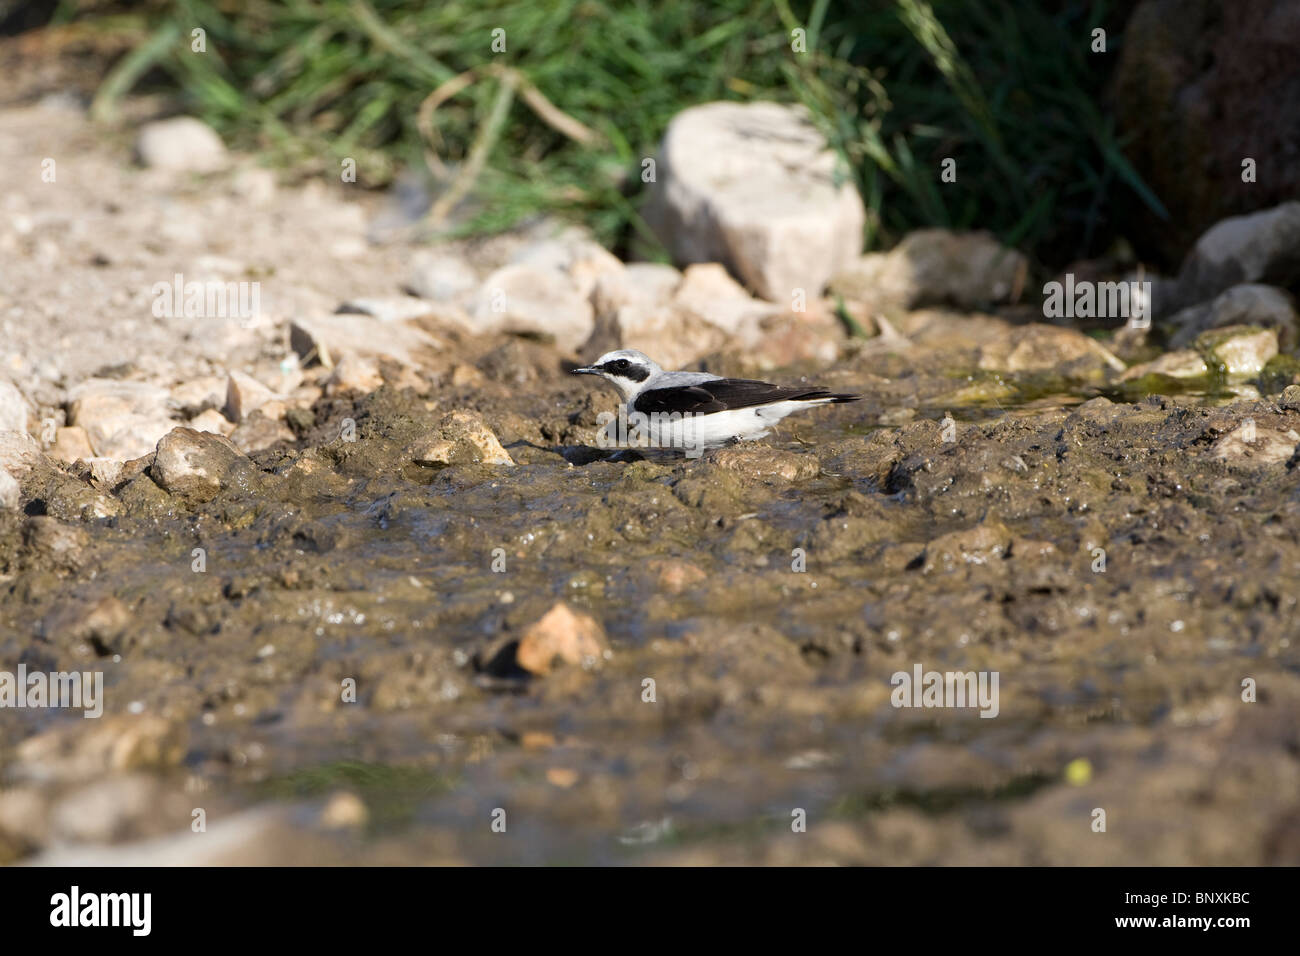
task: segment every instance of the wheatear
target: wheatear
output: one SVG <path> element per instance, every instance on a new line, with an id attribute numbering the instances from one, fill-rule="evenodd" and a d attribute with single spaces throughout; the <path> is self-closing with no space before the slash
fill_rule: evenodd
<path id="1" fill-rule="evenodd" d="M 751 440 L 763 437 L 785 417 L 801 409 L 856 400 L 861 396 L 829 392 L 825 387 L 781 386 L 753 380 L 731 379 L 703 372 L 666 371 L 640 351 L 623 349 L 608 352 L 590 366 L 573 369 L 573 374 L 599 375 L 618 390 L 633 430 L 640 430 L 646 446 L 678 448 L 697 453 L 739 440 Z"/>

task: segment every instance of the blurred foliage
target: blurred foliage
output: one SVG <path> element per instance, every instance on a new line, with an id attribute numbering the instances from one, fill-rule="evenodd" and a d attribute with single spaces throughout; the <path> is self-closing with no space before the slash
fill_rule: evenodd
<path id="1" fill-rule="evenodd" d="M 684 107 L 717 99 L 803 102 L 846 161 L 869 208 L 868 244 L 887 245 L 908 229 L 933 225 L 985 229 L 1053 264 L 1102 251 L 1115 238 L 1105 210 L 1127 202 L 1160 206 L 1123 158 L 1110 117 L 1100 105 L 1126 11 L 1112 3 L 1059 0 L 861 0 L 850 2 L 775 0 L 443 0 L 426 3 L 407 0 L 156 0 L 133 8 L 148 36 L 106 78 L 95 107 L 104 116 L 128 90 L 176 88 L 183 108 L 207 121 L 237 146 L 264 150 L 294 168 L 337 175 L 344 157 L 356 159 L 360 183 L 384 186 L 404 168 L 425 168 L 428 149 L 417 122 L 422 102 L 439 86 L 476 67 L 474 80 L 440 106 L 433 118 L 448 175 L 476 151 L 485 160 L 455 224 L 461 234 L 497 230 L 539 213 L 561 214 L 585 222 L 612 248 L 648 236 L 639 216 L 641 160 L 654 154 L 669 119 Z M 556 130 L 493 67 L 508 66 L 567 116 L 598 134 L 587 144 Z M 1091 29 L 1108 29 L 1108 53 L 1090 53 Z M 940 182 L 940 163 L 949 156 L 957 161 L 957 183 Z M 191 52 L 191 31 L 205 29 L 207 53 Z M 66 0 L 55 20 L 80 17 L 77 0 Z M 791 52 L 794 29 L 806 30 L 806 53 Z M 505 53 L 492 52 L 493 30 L 505 29 Z"/>

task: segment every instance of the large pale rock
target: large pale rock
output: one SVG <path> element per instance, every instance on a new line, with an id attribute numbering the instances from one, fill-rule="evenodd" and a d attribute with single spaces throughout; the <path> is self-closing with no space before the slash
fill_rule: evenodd
<path id="1" fill-rule="evenodd" d="M 1242 379 L 1258 375 L 1270 359 L 1278 354 L 1277 334 L 1272 330 L 1246 326 L 1234 326 L 1208 331 L 1197 338 L 1196 347 L 1199 352 L 1217 361 L 1229 378 Z"/>
<path id="2" fill-rule="evenodd" d="M 26 431 L 31 409 L 22 393 L 14 385 L 0 379 L 0 431 Z"/>
<path id="3" fill-rule="evenodd" d="M 560 348 L 574 352 L 587 340 L 594 328 L 593 309 L 586 295 L 568 275 L 550 267 L 524 263 L 504 266 L 488 277 L 480 288 L 473 314 L 480 331 L 517 333 L 551 336 Z"/>
<path id="4" fill-rule="evenodd" d="M 1214 457 L 1225 461 L 1249 464 L 1278 464 L 1288 462 L 1295 453 L 1300 437 L 1295 430 L 1282 431 L 1257 426 L 1252 422 L 1246 422 L 1220 437 L 1211 448 L 1211 453 Z"/>
<path id="5" fill-rule="evenodd" d="M 464 410 L 456 410 L 443 417 L 438 424 L 434 433 L 415 442 L 408 450 L 411 460 L 418 464 L 433 466 L 473 463 L 514 466 L 514 462 L 492 431 L 477 414 Z"/>
<path id="6" fill-rule="evenodd" d="M 412 257 L 407 285 L 411 292 L 423 299 L 442 302 L 455 300 L 473 290 L 478 281 L 473 269 L 459 257 L 431 250 L 422 250 Z"/>
<path id="7" fill-rule="evenodd" d="M 159 442 L 150 471 L 151 476 L 158 485 L 171 494 L 206 499 L 215 496 L 229 479 L 233 470 L 246 460 L 231 441 L 225 437 L 184 427 L 177 427 Z"/>
<path id="8" fill-rule="evenodd" d="M 17 509 L 20 503 L 21 491 L 18 481 L 4 468 L 0 466 L 0 508 L 7 509 Z"/>
<path id="9" fill-rule="evenodd" d="M 1182 349 L 1166 353 L 1153 360 L 1132 366 L 1121 375 L 1119 380 L 1123 382 L 1135 380 L 1151 374 L 1182 380 L 1192 380 L 1208 376 L 1209 369 L 1201 355 L 1192 349 Z"/>
<path id="10" fill-rule="evenodd" d="M 1093 339 L 1074 329 L 1035 323 L 1010 330 L 1001 340 L 981 348 L 979 365 L 984 369 L 1029 374 L 1047 374 L 1077 381 L 1097 380 L 1125 370 L 1125 364 Z"/>
<path id="11" fill-rule="evenodd" d="M 864 255 L 834 277 L 831 284 L 832 291 L 850 300 L 883 304 L 893 304 L 908 308 L 943 304 L 972 309 L 1012 299 L 1023 286 L 1028 270 L 1027 259 L 1020 253 L 1002 246 L 991 234 L 979 232 L 961 233 L 943 229 L 927 229 L 911 232 L 890 252 Z"/>
<path id="12" fill-rule="evenodd" d="M 245 421 L 252 413 L 278 398 L 276 394 L 264 384 L 250 375 L 237 370 L 230 372 L 228 379 L 224 414 L 230 421 L 238 423 Z"/>
<path id="13" fill-rule="evenodd" d="M 766 102 L 746 104 L 719 102 L 686 109 L 672 120 L 665 135 L 646 218 L 679 263 L 721 262 L 762 297 L 787 303 L 796 289 L 803 289 L 809 299 L 818 296 L 831 276 L 851 263 L 861 250 L 865 211 L 856 189 L 837 168 L 837 158 L 802 108 Z"/>
<path id="14" fill-rule="evenodd" d="M 39 463 L 44 456 L 38 443 L 24 431 L 0 431 L 0 468 L 3 468 L 16 478 L 22 479 Z"/>
<path id="15" fill-rule="evenodd" d="M 175 117 L 168 119 L 149 123 L 141 128 L 137 141 L 137 152 L 144 166 L 182 172 L 206 173 L 221 170 L 227 166 L 229 158 L 222 140 L 209 126 L 191 117 Z"/>
<path id="16" fill-rule="evenodd" d="M 432 357 L 441 347 L 439 342 L 426 332 L 407 321 L 382 321 L 368 315 L 354 314 L 330 314 L 294 319 L 290 326 L 290 346 L 304 363 L 314 360 L 331 369 L 344 354 L 390 358 L 407 365 L 420 366 L 425 357 Z"/>
<path id="17" fill-rule="evenodd" d="M 168 409 L 169 391 L 146 383 L 105 379 L 91 379 L 72 389 L 69 395 L 69 423 L 84 429 L 97 455 L 124 461 L 148 454 L 162 437 L 175 426 Z"/>
<path id="18" fill-rule="evenodd" d="M 1300 318 L 1297 314 L 1294 299 L 1284 290 L 1265 285 L 1248 283 L 1231 287 L 1211 301 L 1184 309 L 1170 317 L 1168 324 L 1174 328 L 1169 344 L 1174 348 L 1181 348 L 1189 345 L 1202 333 L 1208 330 L 1233 325 L 1251 325 L 1270 328 L 1277 332 L 1279 348 L 1283 351 L 1292 351 L 1300 342 Z"/>
<path id="19" fill-rule="evenodd" d="M 1222 220 L 1202 235 L 1184 261 L 1177 280 L 1177 286 L 1167 303 L 1158 303 L 1159 307 L 1182 308 L 1205 301 L 1234 286 L 1243 283 L 1260 283 L 1285 287 L 1300 286 L 1300 201 L 1290 201 L 1269 210 Z"/>

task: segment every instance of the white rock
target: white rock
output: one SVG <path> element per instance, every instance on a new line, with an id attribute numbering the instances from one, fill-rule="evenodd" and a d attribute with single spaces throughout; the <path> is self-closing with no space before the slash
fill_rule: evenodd
<path id="1" fill-rule="evenodd" d="M 452 301 L 472 291 L 476 286 L 478 281 L 473 269 L 463 260 L 455 256 L 428 250 L 423 250 L 413 255 L 407 285 L 410 290 L 423 299 L 441 302 Z"/>
<path id="2" fill-rule="evenodd" d="M 229 373 L 224 411 L 226 418 L 237 423 L 244 421 L 253 412 L 279 397 L 266 385 L 249 375 L 236 370 Z"/>
<path id="3" fill-rule="evenodd" d="M 710 263 L 688 266 L 671 299 L 674 306 L 700 321 L 707 322 L 732 335 L 743 334 L 762 317 L 782 312 L 781 306 L 753 298 L 727 272 L 720 264 Z"/>
<path id="4" fill-rule="evenodd" d="M 351 314 L 337 314 L 295 319 L 290 326 L 290 346 L 304 363 L 314 360 L 331 369 L 344 354 L 392 358 L 410 366 L 421 366 L 423 358 L 432 356 L 440 350 L 441 344 L 426 332 L 406 322 L 400 321 L 380 323 L 373 317 Z"/>
<path id="5" fill-rule="evenodd" d="M 124 461 L 148 454 L 162 437 L 177 424 L 171 419 L 168 409 L 169 393 L 164 389 L 146 383 L 105 379 L 91 379 L 72 389 L 69 395 L 69 423 L 84 428 L 97 455 Z"/>
<path id="6" fill-rule="evenodd" d="M 1300 318 L 1297 314 L 1294 301 L 1286 291 L 1266 285 L 1247 283 L 1231 287 L 1209 302 L 1189 307 L 1171 316 L 1167 323 L 1176 330 L 1170 337 L 1170 347 L 1180 348 L 1191 344 L 1202 331 L 1233 325 L 1255 325 L 1273 329 L 1277 334 L 1280 348 L 1284 351 L 1292 351 L 1300 341 Z"/>
<path id="7" fill-rule="evenodd" d="M 351 354 L 346 354 L 338 361 L 327 382 L 328 390 L 332 393 L 340 391 L 352 391 L 367 393 L 374 391 L 383 384 L 383 379 L 379 371 L 377 363 L 373 358 Z"/>
<path id="8" fill-rule="evenodd" d="M 44 457 L 38 443 L 25 432 L 9 431 L 0 431 L 0 468 L 5 468 L 12 476 L 22 479 Z"/>
<path id="9" fill-rule="evenodd" d="M 572 279 L 558 270 L 526 264 L 504 266 L 488 277 L 481 287 L 474 307 L 474 317 L 481 331 L 551 335 L 561 349 L 572 351 L 578 349 L 594 329 L 593 307 Z"/>
<path id="10" fill-rule="evenodd" d="M 1278 341 L 1276 333 L 1271 329 L 1232 326 L 1220 329 L 1215 329 L 1205 333 L 1197 339 L 1197 347 L 1202 353 L 1209 352 L 1220 361 L 1229 377 L 1246 378 L 1259 374 L 1270 359 L 1278 354 Z"/>
<path id="11" fill-rule="evenodd" d="M 209 408 L 190 419 L 189 426 L 196 431 L 222 435 L 228 437 L 235 430 L 235 425 L 214 408 Z"/>
<path id="12" fill-rule="evenodd" d="M 970 309 L 1008 300 L 1027 276 L 1027 259 L 1018 252 L 1004 247 L 990 234 L 979 232 L 961 233 L 943 229 L 927 229 L 911 232 L 890 252 L 864 255 L 832 279 L 832 290 L 850 300 L 896 304 L 911 309 L 929 305 L 945 304 Z"/>
<path id="13" fill-rule="evenodd" d="M 861 252 L 865 211 L 854 185 L 837 174 L 837 159 L 802 108 L 761 101 L 749 104 L 718 102 L 687 109 L 672 119 L 665 136 L 646 218 L 679 263 L 722 262 L 763 298 L 788 303 L 795 289 L 804 289 L 808 299 L 817 297 L 831 276 L 848 265 Z"/>
<path id="14" fill-rule="evenodd" d="M 1300 437 L 1293 429 L 1284 433 L 1278 430 L 1256 426 L 1252 423 L 1243 423 L 1242 425 L 1222 436 L 1214 444 L 1211 450 L 1214 457 L 1229 461 L 1241 461 L 1252 464 L 1276 464 L 1288 462 L 1294 454 Z"/>
<path id="15" fill-rule="evenodd" d="M 17 509 L 20 503 L 21 490 L 18 481 L 4 468 L 0 466 L 0 508 Z"/>
<path id="16" fill-rule="evenodd" d="M 19 431 L 26 432 L 30 411 L 30 406 L 21 392 L 14 385 L 0 379 L 0 431 Z"/>
<path id="17" fill-rule="evenodd" d="M 137 142 L 137 151 L 142 162 L 148 167 L 184 172 L 209 173 L 225 168 L 228 163 L 228 156 L 224 144 L 218 135 L 204 123 L 191 117 L 176 117 L 149 123 L 140 130 Z"/>
<path id="18" fill-rule="evenodd" d="M 1210 298 L 1236 284 L 1260 282 L 1285 287 L 1293 287 L 1300 278 L 1300 201 L 1290 201 L 1268 210 L 1222 220 L 1202 235 L 1184 261 L 1179 273 L 1177 289 L 1169 304 L 1170 309 L 1190 306 Z"/>
<path id="19" fill-rule="evenodd" d="M 654 263 L 630 263 L 622 271 L 610 271 L 599 276 L 593 287 L 590 298 L 598 318 L 616 314 L 619 308 L 629 305 L 636 305 L 653 307 L 668 303 L 682 280 L 682 274 L 672 266 Z"/>

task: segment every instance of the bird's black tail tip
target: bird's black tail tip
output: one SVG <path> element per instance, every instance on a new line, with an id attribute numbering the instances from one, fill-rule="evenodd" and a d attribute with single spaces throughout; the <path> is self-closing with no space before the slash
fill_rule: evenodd
<path id="1" fill-rule="evenodd" d="M 832 403 L 846 403 L 860 400 L 862 396 L 854 394 L 844 393 L 828 393 L 825 397 L 831 400 Z"/>

